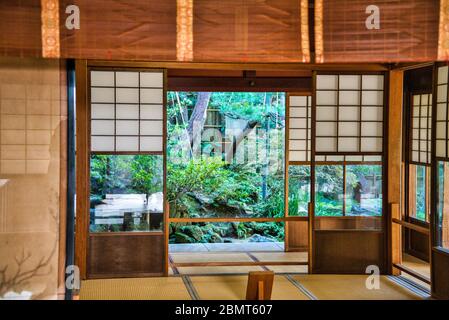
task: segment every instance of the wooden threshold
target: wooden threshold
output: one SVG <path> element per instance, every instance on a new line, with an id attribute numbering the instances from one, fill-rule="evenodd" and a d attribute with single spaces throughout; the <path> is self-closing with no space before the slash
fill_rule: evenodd
<path id="1" fill-rule="evenodd" d="M 277 261 L 265 261 L 267 262 L 259 261 L 245 261 L 243 262 L 194 262 L 176 263 L 172 262 L 171 265 L 178 268 L 181 267 L 199 267 L 222 266 L 274 266 L 303 265 L 308 265 L 308 262 L 300 261 L 302 262 L 287 261 L 283 262 Z"/>
<path id="2" fill-rule="evenodd" d="M 420 274 L 413 270 L 401 264 L 393 264 L 394 267 L 416 278 L 425 283 L 429 284 L 429 285 L 431 284 L 431 280 L 427 277 L 421 274 Z"/>
<path id="3" fill-rule="evenodd" d="M 168 223 L 177 223 L 208 222 L 273 222 L 296 221 L 308 221 L 308 217 L 304 216 L 288 216 L 290 217 L 272 218 L 238 218 L 240 217 L 232 218 L 169 218 Z"/>

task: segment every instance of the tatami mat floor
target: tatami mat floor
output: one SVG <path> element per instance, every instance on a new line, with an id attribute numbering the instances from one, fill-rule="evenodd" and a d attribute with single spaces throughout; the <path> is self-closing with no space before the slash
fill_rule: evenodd
<path id="1" fill-rule="evenodd" d="M 303 265 L 307 262 L 308 256 L 307 252 L 251 252 L 178 252 L 170 253 L 169 258 L 170 264 L 169 275 L 207 275 L 246 274 L 250 271 L 254 271 L 271 270 L 280 273 L 307 273 L 307 265 Z M 224 262 L 225 263 L 233 262 L 244 263 L 266 263 L 265 265 L 241 266 L 211 266 L 201 265 L 209 262 L 216 263 Z M 299 265 L 279 265 L 279 263 L 292 263 L 295 262 Z"/>
<path id="2" fill-rule="evenodd" d="M 178 276 L 155 278 L 127 279 L 107 279 L 83 281 L 80 292 L 80 300 L 125 300 L 129 299 L 144 300 L 188 300 L 192 299 L 211 300 L 237 300 L 245 298 L 247 281 L 247 275 L 217 275 L 205 276 Z M 313 300 L 317 299 L 328 300 L 374 300 L 378 299 L 393 300 L 408 300 L 429 299 L 429 294 L 405 281 L 401 277 L 381 276 L 379 289 L 370 290 L 365 286 L 367 275 L 320 275 L 276 274 L 273 286 L 272 300 Z"/>

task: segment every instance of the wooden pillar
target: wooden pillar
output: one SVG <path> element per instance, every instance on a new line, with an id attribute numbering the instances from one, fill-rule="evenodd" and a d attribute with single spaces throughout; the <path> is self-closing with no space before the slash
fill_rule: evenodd
<path id="1" fill-rule="evenodd" d="M 444 201 L 442 211 L 442 218 L 441 216 L 442 222 L 441 220 L 442 224 L 441 245 L 445 248 L 449 248 L 449 165 L 446 161 L 444 164 L 444 186 L 443 197 Z"/>
<path id="2" fill-rule="evenodd" d="M 87 105 L 87 60 L 77 60 L 75 65 L 76 77 L 76 169 L 76 215 L 75 238 L 75 264 L 79 267 L 81 279 L 86 279 L 87 275 L 87 248 L 89 221 L 89 206 L 88 202 L 90 190 L 89 178 L 89 140 L 88 133 L 90 121 Z"/>
<path id="3" fill-rule="evenodd" d="M 400 264 L 402 261 L 402 244 L 401 229 L 400 225 L 393 223 L 392 218 L 401 219 L 402 206 L 401 199 L 401 191 L 402 172 L 401 168 L 402 154 L 402 131 L 403 91 L 403 70 L 393 70 L 389 72 L 389 102 L 387 107 L 388 117 L 388 166 L 387 170 L 388 180 L 388 192 L 387 196 L 389 207 L 389 211 L 387 215 L 387 222 L 388 256 L 387 273 L 397 275 L 401 272 L 394 268 L 392 264 Z"/>

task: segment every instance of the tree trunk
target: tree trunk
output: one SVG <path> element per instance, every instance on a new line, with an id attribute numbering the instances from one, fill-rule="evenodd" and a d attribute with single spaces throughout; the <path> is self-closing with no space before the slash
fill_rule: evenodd
<path id="1" fill-rule="evenodd" d="M 207 109 L 209 102 L 211 94 L 210 92 L 199 92 L 197 100 L 194 109 L 190 118 L 189 123 L 187 129 L 188 135 L 189 133 L 190 145 L 193 147 L 194 144 L 201 135 L 206 119 L 207 113 Z"/>
<path id="2" fill-rule="evenodd" d="M 250 120 L 242 131 L 235 138 L 233 142 L 233 146 L 228 150 L 225 157 L 226 161 L 231 162 L 236 152 L 239 145 L 244 139 L 244 138 L 250 134 L 253 129 L 257 126 L 259 122 L 254 120 Z"/>

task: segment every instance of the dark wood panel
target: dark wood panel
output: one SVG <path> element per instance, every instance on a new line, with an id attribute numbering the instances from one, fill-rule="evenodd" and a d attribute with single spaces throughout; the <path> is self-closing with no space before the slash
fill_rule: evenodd
<path id="1" fill-rule="evenodd" d="M 354 230 L 369 229 L 380 230 L 382 227 L 382 218 L 380 217 L 349 216 L 343 217 L 315 217 L 315 226 L 316 230 L 338 230 L 336 229 L 345 230 Z"/>
<path id="2" fill-rule="evenodd" d="M 308 249 L 308 240 L 309 236 L 308 231 L 308 221 L 286 221 L 286 226 L 288 238 L 286 245 L 286 251 L 304 251 Z"/>
<path id="3" fill-rule="evenodd" d="M 384 236 L 382 232 L 355 230 L 317 230 L 314 237 L 315 243 L 315 248 L 313 273 L 360 274 L 364 274 L 368 265 L 378 265 L 383 274 L 385 267 L 384 258 Z"/>
<path id="4" fill-rule="evenodd" d="M 449 299 L 449 252 L 443 252 L 439 250 L 434 248 L 432 251 L 432 296 L 439 299 Z"/>
<path id="5" fill-rule="evenodd" d="M 100 234 L 90 234 L 89 239 L 88 272 L 88 278 L 111 277 L 118 277 L 152 275 L 162 275 L 164 271 L 164 236 L 160 234 L 156 235 L 137 235 L 130 234 L 124 235 L 104 236 Z"/>

